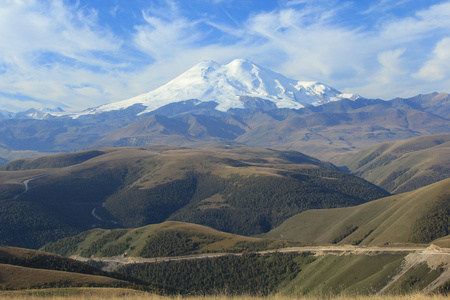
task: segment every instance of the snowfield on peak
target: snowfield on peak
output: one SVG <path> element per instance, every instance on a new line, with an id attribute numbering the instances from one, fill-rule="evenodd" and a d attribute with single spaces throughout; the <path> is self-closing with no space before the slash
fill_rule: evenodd
<path id="1" fill-rule="evenodd" d="M 259 66 L 245 59 L 236 59 L 228 64 L 222 65 L 211 60 L 201 62 L 161 87 L 151 91 L 126 100 L 104 105 L 84 111 L 80 115 L 111 111 L 124 109 L 137 104 L 141 104 L 147 108 L 139 114 L 148 113 L 168 104 L 178 102 L 195 99 L 201 102 L 217 102 L 216 110 L 225 112 L 233 108 L 245 108 L 244 103 L 240 97 L 253 97 L 271 101 L 279 108 L 299 109 L 309 105 L 317 105 L 346 98 L 354 100 L 360 96 L 351 94 L 344 94 L 333 88 L 319 82 L 299 81 L 287 78 L 280 74 Z"/>
<path id="2" fill-rule="evenodd" d="M 11 112 L 3 110 L 0 110 L 0 120 L 5 119 L 38 119 L 40 120 L 45 119 L 50 117 L 63 116 L 68 114 L 62 109 L 63 108 L 57 107 L 55 108 L 38 108 L 40 109 L 31 108 L 25 111 L 17 112 Z"/>

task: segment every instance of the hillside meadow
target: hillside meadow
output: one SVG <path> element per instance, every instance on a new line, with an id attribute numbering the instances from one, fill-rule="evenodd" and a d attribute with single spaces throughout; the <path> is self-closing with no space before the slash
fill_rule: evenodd
<path id="1" fill-rule="evenodd" d="M 134 257 L 141 257 L 146 258 L 197 254 L 202 253 L 234 253 L 248 251 L 257 251 L 281 248 L 300 245 L 298 243 L 242 236 L 219 231 L 209 227 L 188 223 L 172 221 L 167 221 L 159 224 L 153 224 L 138 228 L 122 229 L 93 229 L 75 236 L 65 238 L 53 243 L 46 244 L 41 250 L 48 252 L 59 254 L 64 256 L 79 255 L 86 258 L 93 256 L 98 257 L 107 257 L 123 255 Z"/>
<path id="2" fill-rule="evenodd" d="M 356 153 L 343 162 L 340 163 L 347 168 L 352 174 L 365 179 L 383 188 L 392 193 L 397 194 L 415 190 L 421 187 L 446 179 L 450 171 L 450 134 L 438 134 L 432 135 L 421 136 L 405 140 L 401 140 L 382 143 Z"/>
<path id="3" fill-rule="evenodd" d="M 379 199 L 357 206 L 333 209 L 309 210 L 301 213 L 290 218 L 278 227 L 268 233 L 260 236 L 267 238 L 288 240 L 314 244 L 333 243 L 371 246 L 388 244 L 429 243 L 436 239 L 443 238 L 449 234 L 448 215 L 450 200 L 450 178 L 413 191 Z M 445 240 L 441 240 L 440 244 L 446 247 Z"/>
<path id="4" fill-rule="evenodd" d="M 98 300 L 102 299 L 115 300 L 202 300 L 319 300 L 323 299 L 344 300 L 361 300 L 365 299 L 372 300 L 441 300 L 448 299 L 448 296 L 442 295 L 431 295 L 417 294 L 398 296 L 332 296 L 326 295 L 315 297 L 310 296 L 300 297 L 294 297 L 275 295 L 265 297 L 243 296 L 230 296 L 226 295 L 204 296 L 197 296 L 193 297 L 187 296 L 164 296 L 126 289 L 94 288 L 68 288 L 66 289 L 54 289 L 34 290 L 18 291 L 0 292 L 1 299 L 21 299 L 25 300 L 32 299 L 72 300 Z"/>

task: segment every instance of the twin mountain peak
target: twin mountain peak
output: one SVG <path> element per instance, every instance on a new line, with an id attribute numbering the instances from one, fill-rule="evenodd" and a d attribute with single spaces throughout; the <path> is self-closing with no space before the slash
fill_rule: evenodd
<path id="1" fill-rule="evenodd" d="M 5 111 L 0 111 L 0 119 L 9 119 L 14 118 L 23 119 L 44 119 L 50 115 L 55 116 L 69 116 L 73 118 L 105 112 L 118 111 L 137 105 L 142 108 L 137 114 L 145 114 L 170 104 L 188 102 L 195 105 L 207 103 L 208 107 L 217 111 L 226 112 L 232 109 L 257 108 L 263 105 L 275 108 L 300 109 L 310 105 L 317 106 L 327 103 L 344 99 L 356 100 L 361 96 L 354 94 L 345 94 L 325 84 L 312 81 L 300 81 L 288 78 L 280 74 L 258 65 L 246 59 L 236 59 L 223 65 L 211 60 L 206 60 L 199 63 L 159 88 L 132 98 L 87 109 L 78 113 L 66 113 L 59 108 L 55 109 L 32 109 L 18 113 L 13 113 Z"/>
<path id="2" fill-rule="evenodd" d="M 215 110 L 225 112 L 232 109 L 246 108 L 246 98 L 255 98 L 268 101 L 277 108 L 299 109 L 309 105 L 315 106 L 345 98 L 353 100 L 360 97 L 354 94 L 345 94 L 329 86 L 318 82 L 293 80 L 263 67 L 257 65 L 246 59 L 236 59 L 227 64 L 223 65 L 211 60 L 206 60 L 196 65 L 164 85 L 154 90 L 126 100 L 100 106 L 83 112 L 78 115 L 83 115 L 125 109 L 134 105 L 139 104 L 146 108 L 139 114 L 151 112 L 168 104 L 195 99 L 196 104 L 210 102 Z"/>

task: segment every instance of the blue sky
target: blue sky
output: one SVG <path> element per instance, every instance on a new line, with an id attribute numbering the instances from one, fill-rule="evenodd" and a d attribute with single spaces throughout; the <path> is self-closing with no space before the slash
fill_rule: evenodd
<path id="1" fill-rule="evenodd" d="M 129 98 L 156 88 L 203 60 L 212 59 L 222 64 L 237 58 L 245 58 L 293 79 L 319 81 L 345 92 L 357 93 L 365 97 L 387 99 L 412 96 L 435 91 L 450 92 L 450 1 L 416 0 L 342 0 L 154 0 L 3 0 L 0 6 L 0 109 L 18 111 L 33 107 L 37 108 L 60 106 L 67 110 L 79 110 Z"/>

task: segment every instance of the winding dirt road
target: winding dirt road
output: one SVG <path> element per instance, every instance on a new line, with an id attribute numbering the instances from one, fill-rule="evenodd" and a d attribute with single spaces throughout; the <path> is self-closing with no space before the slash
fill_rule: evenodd
<path id="1" fill-rule="evenodd" d="M 299 252 L 297 253 L 312 252 L 315 256 L 332 255 L 357 254 L 362 255 L 375 255 L 382 252 L 395 252 L 418 253 L 419 255 L 427 253 L 437 255 L 448 261 L 450 266 L 450 248 L 433 248 L 433 249 L 422 247 L 366 247 L 344 246 L 332 246 L 322 247 L 318 246 L 316 247 L 295 247 L 272 250 L 261 251 L 255 253 L 263 254 L 279 252 L 277 253 Z M 148 258 L 123 256 L 105 257 L 92 257 L 88 258 L 77 255 L 70 256 L 70 258 L 81 261 L 97 261 L 105 263 L 106 265 L 104 269 L 108 271 L 112 271 L 123 265 L 138 263 L 154 263 L 174 261 L 212 258 L 230 255 L 243 255 L 243 253 L 207 253 L 203 254 L 198 254 L 181 256 Z"/>
<path id="2" fill-rule="evenodd" d="M 22 195 L 28 192 L 29 188 L 29 183 L 34 180 L 40 178 L 53 174 L 55 173 L 50 173 L 52 174 L 47 174 L 41 175 L 27 179 L 22 182 L 25 188 L 26 189 L 22 192 L 14 196 L 13 199 L 15 200 Z"/>

